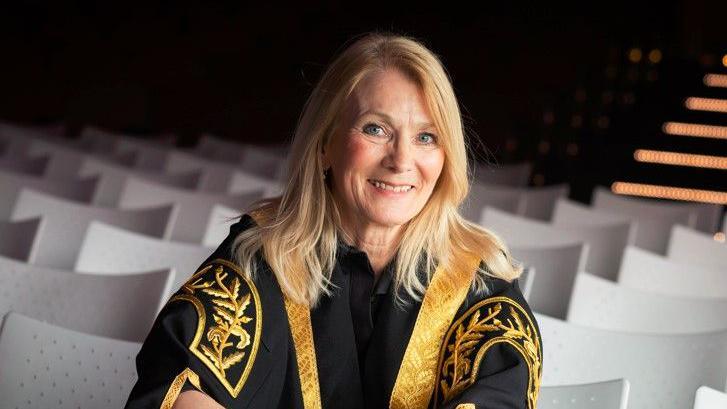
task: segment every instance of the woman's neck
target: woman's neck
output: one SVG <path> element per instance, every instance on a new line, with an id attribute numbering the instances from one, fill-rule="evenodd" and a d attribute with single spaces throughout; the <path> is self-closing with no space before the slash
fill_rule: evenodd
<path id="1" fill-rule="evenodd" d="M 343 226 L 351 245 L 366 253 L 370 262 L 377 279 L 383 270 L 395 255 L 403 230 L 402 226 L 394 226 L 394 227 L 370 225 L 363 225 L 350 226 Z"/>

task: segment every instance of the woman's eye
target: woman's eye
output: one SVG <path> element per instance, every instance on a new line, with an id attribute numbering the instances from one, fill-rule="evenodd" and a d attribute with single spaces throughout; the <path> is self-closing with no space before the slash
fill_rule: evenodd
<path id="1" fill-rule="evenodd" d="M 384 130 L 381 126 L 374 124 L 365 124 L 363 128 L 364 133 L 377 136 L 384 136 L 385 134 Z M 376 129 L 377 130 L 378 128 L 379 132 L 377 133 Z"/>
<path id="2" fill-rule="evenodd" d="M 425 144 L 432 144 L 436 142 L 436 137 L 432 134 L 427 133 L 423 133 L 418 136 L 418 142 Z"/>

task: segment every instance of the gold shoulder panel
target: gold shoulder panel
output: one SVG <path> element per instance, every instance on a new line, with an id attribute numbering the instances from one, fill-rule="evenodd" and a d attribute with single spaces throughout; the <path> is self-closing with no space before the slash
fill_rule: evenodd
<path id="1" fill-rule="evenodd" d="M 198 358 L 213 372 L 232 397 L 238 396 L 252 368 L 259 347 L 262 330 L 262 309 L 259 295 L 254 283 L 243 274 L 236 265 L 226 260 L 216 259 L 203 267 L 192 276 L 183 287 L 183 293 L 172 297 L 171 301 L 186 301 L 193 304 L 198 314 L 197 329 L 189 349 Z"/>
<path id="2" fill-rule="evenodd" d="M 520 304 L 507 297 L 492 297 L 479 302 L 466 311 L 451 327 L 446 336 L 439 358 L 437 382 L 438 386 L 434 397 L 435 405 L 447 402 L 459 394 L 476 381 L 482 359 L 489 349 L 495 344 L 504 343 L 510 345 L 521 354 L 528 366 L 529 376 L 527 394 L 528 409 L 535 409 L 539 391 L 542 372 L 542 353 L 540 337 L 530 316 Z"/>

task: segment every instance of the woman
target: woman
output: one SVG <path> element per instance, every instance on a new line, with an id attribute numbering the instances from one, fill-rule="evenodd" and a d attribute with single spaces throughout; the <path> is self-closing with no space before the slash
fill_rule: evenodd
<path id="1" fill-rule="evenodd" d="M 232 227 L 228 238 L 163 308 L 137 359 L 139 378 L 126 407 L 331 408 L 535 408 L 540 383 L 542 347 L 536 323 L 515 281 L 523 269 L 513 263 L 504 244 L 492 233 L 463 219 L 456 210 L 468 193 L 466 148 L 458 105 L 449 79 L 437 57 L 421 44 L 407 37 L 374 33 L 362 37 L 335 59 L 312 92 L 300 119 L 289 160 L 289 179 L 282 197 L 260 202 Z"/>

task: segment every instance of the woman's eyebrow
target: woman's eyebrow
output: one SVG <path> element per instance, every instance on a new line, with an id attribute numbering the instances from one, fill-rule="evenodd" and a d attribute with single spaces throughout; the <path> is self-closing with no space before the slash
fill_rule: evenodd
<path id="1" fill-rule="evenodd" d="M 381 117 L 391 124 L 394 122 L 391 116 L 383 112 L 379 111 L 373 111 L 369 110 L 364 112 L 359 116 L 362 117 L 368 115 L 373 115 Z M 414 125 L 421 129 L 434 128 L 434 124 L 430 122 L 421 122 Z"/>

